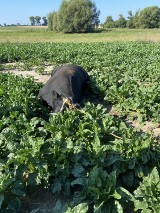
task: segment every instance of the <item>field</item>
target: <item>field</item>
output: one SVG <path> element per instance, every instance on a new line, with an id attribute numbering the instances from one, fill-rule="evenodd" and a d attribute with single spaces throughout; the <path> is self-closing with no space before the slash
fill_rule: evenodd
<path id="1" fill-rule="evenodd" d="M 18 42 L 61 42 L 74 42 L 78 43 L 83 42 L 87 43 L 94 42 L 103 42 L 124 41 L 147 41 L 160 42 L 160 29 L 109 29 L 105 31 L 97 31 L 97 33 L 88 33 L 74 34 L 69 34 L 55 33 L 51 31 L 48 31 L 45 27 L 41 27 L 37 28 L 27 26 L 29 27 L 1 27 L 0 30 L 0 43 L 5 42 L 13 43 Z"/>
<path id="2" fill-rule="evenodd" d="M 0 34 L 0 113 L 0 213 L 25 213 L 29 212 L 36 213 L 85 213 L 100 212 L 105 213 L 160 212 L 160 147 L 159 143 L 160 103 L 160 43 L 152 42 L 158 35 L 159 30 L 146 30 L 133 31 L 127 30 L 116 32 L 111 31 L 92 34 L 71 35 L 55 34 L 44 29 L 8 29 L 2 28 Z M 91 83 L 86 96 L 81 105 L 81 111 L 73 110 L 67 110 L 63 113 L 52 113 L 50 108 L 43 105 L 37 98 L 38 91 L 42 87 L 42 83 L 35 82 L 31 77 L 25 78 L 6 72 L 10 70 L 34 72 L 44 75 L 47 67 L 54 67 L 68 63 L 78 64 L 85 68 L 91 78 Z M 154 128 L 147 131 L 143 129 L 146 123 L 152 124 Z M 134 127 L 133 122 L 139 123 L 140 129 Z M 143 40 L 142 34 L 149 39 Z"/>

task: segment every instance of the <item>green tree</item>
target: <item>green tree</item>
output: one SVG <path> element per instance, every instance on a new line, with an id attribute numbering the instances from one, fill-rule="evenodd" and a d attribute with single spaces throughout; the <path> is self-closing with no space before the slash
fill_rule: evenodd
<path id="1" fill-rule="evenodd" d="M 115 26 L 114 21 L 112 17 L 113 16 L 107 16 L 105 22 L 104 23 L 104 27 L 107 28 L 114 28 Z"/>
<path id="2" fill-rule="evenodd" d="M 139 17 L 139 22 L 140 28 L 159 28 L 160 26 L 160 8 L 157 7 L 157 6 L 154 6 L 145 8 L 140 12 Z"/>
<path id="3" fill-rule="evenodd" d="M 49 13 L 47 18 L 48 20 L 48 29 L 52 31 L 59 31 L 59 21 L 58 12 L 52 11 L 54 12 Z"/>
<path id="4" fill-rule="evenodd" d="M 41 17 L 39 16 L 35 16 L 35 20 L 38 26 L 39 24 L 40 26 Z"/>
<path id="5" fill-rule="evenodd" d="M 55 12 L 50 12 L 52 13 L 49 13 L 47 17 L 48 21 L 48 29 L 52 31 L 53 31 L 53 17 Z"/>
<path id="6" fill-rule="evenodd" d="M 60 31 L 60 27 L 59 14 L 60 13 L 56 12 L 53 14 L 53 31 Z"/>
<path id="7" fill-rule="evenodd" d="M 128 11 L 128 17 L 126 18 L 128 18 L 126 26 L 128 28 L 135 28 L 134 21 L 134 16 L 132 12 L 133 11 Z"/>
<path id="8" fill-rule="evenodd" d="M 135 28 L 140 28 L 140 24 L 139 19 L 140 10 L 137 10 L 134 16 L 133 20 L 133 24 Z"/>
<path id="9" fill-rule="evenodd" d="M 55 13 L 54 11 L 52 14 L 52 19 L 48 19 L 48 23 L 51 20 L 52 23 L 49 23 L 49 26 L 52 25 L 53 30 L 71 33 L 86 32 L 93 30 L 99 23 L 99 17 L 100 11 L 97 10 L 95 3 L 94 3 L 90 0 L 63 0 L 61 5 L 59 11 Z"/>
<path id="10" fill-rule="evenodd" d="M 98 26 L 100 23 L 99 17 L 100 13 L 100 10 L 97 10 L 96 5 L 95 3 L 92 3 L 92 26 L 94 27 L 98 27 Z"/>
<path id="11" fill-rule="evenodd" d="M 121 28 L 125 28 L 127 23 L 126 19 L 124 18 L 122 14 L 121 15 L 120 13 L 119 18 L 116 22 L 116 27 Z"/>
<path id="12" fill-rule="evenodd" d="M 42 17 L 43 23 L 42 24 L 43 26 L 47 26 L 47 19 L 44 15 L 44 17 Z"/>
<path id="13" fill-rule="evenodd" d="M 35 17 L 34 16 L 30 16 L 29 19 L 31 23 L 32 26 L 36 25 L 35 24 Z"/>

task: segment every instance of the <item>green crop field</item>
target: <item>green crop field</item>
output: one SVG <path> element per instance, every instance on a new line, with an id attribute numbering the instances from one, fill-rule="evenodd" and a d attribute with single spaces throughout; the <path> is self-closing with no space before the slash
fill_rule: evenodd
<path id="1" fill-rule="evenodd" d="M 143 41 L 129 42 L 130 38 L 120 42 L 116 33 L 116 42 L 104 42 L 106 37 L 115 32 L 106 32 L 94 34 L 64 35 L 58 40 L 51 39 L 51 33 L 44 30 L 25 30 L 16 31 L 0 29 L 0 36 L 0 89 L 0 213 L 24 213 L 28 212 L 57 213 L 79 213 L 100 212 L 105 213 L 160 212 L 160 150 L 159 137 L 154 135 L 150 132 L 142 132 L 127 124 L 127 119 L 136 120 L 141 123 L 148 121 L 160 125 L 160 43 Z M 31 78 L 25 78 L 2 72 L 7 68 L 9 63 L 29 70 L 36 66 L 42 71 L 46 64 L 50 64 L 54 67 L 63 64 L 70 63 L 77 64 L 85 68 L 91 78 L 89 93 L 81 104 L 82 111 L 72 110 L 67 110 L 63 113 L 52 113 L 50 108 L 42 105 L 41 101 L 36 98 L 42 83 L 37 83 Z M 116 114 L 112 115 L 108 113 L 111 106 L 115 108 Z M 39 36 L 39 42 L 35 42 L 34 33 Z M 152 39 L 159 30 L 153 30 Z M 125 35 L 130 34 L 131 30 L 127 30 Z M 23 39 L 18 41 L 18 36 Z"/>

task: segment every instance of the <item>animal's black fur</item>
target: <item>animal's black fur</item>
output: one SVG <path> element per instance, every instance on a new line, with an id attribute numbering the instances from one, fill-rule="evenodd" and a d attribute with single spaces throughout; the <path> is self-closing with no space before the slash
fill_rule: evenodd
<path id="1" fill-rule="evenodd" d="M 82 67 L 75 65 L 65 65 L 57 68 L 52 72 L 51 77 L 42 88 L 39 93 L 38 98 L 40 98 L 45 101 L 48 105 L 52 107 L 54 112 L 58 112 L 61 109 L 63 101 L 62 97 L 67 97 L 72 99 L 73 103 L 78 103 L 82 100 L 84 91 L 87 83 L 90 79 L 88 74 L 87 73 Z"/>

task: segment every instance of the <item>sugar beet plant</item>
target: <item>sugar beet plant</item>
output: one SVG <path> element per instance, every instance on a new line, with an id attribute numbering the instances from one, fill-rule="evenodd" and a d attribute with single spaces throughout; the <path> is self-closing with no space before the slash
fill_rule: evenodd
<path id="1" fill-rule="evenodd" d="M 65 203 L 60 198 L 53 209 L 31 209 L 35 212 L 114 212 L 158 212 L 160 199 L 159 177 L 160 169 L 160 147 L 157 141 L 146 134 L 141 134 L 131 127 L 127 127 L 122 120 L 110 115 L 106 112 L 108 104 L 114 104 L 122 115 L 128 115 L 128 113 L 136 113 L 143 119 L 149 119 L 158 121 L 159 93 L 158 81 L 159 75 L 159 45 L 150 43 L 123 43 L 101 44 L 47 44 L 6 44 L 0 45 L 0 62 L 26 61 L 34 65 L 39 61 L 52 63 L 56 66 L 65 63 L 74 63 L 82 65 L 89 73 L 92 79 L 93 99 L 101 97 L 104 105 L 96 105 L 86 100 L 82 102 L 83 112 L 67 110 L 63 113 L 52 113 L 50 109 L 42 105 L 41 101 L 36 98 L 41 85 L 36 83 L 30 78 L 23 78 L 8 74 L 0 74 L 0 192 L 0 209 L 2 213 L 13 212 L 22 212 L 29 197 L 39 188 L 46 188 L 56 196 L 62 193 L 69 201 Z"/>
<path id="2" fill-rule="evenodd" d="M 125 212 L 141 209 L 138 202 L 143 198 L 145 204 L 145 208 L 149 211 L 159 208 L 159 195 L 160 191 L 157 184 L 159 180 L 159 162 L 160 158 L 159 147 L 150 137 L 144 134 L 140 135 L 132 128 L 127 128 L 123 122 L 107 114 L 104 108 L 100 105 L 96 106 L 89 102 L 85 102 L 84 113 L 75 110 L 56 114 L 50 113 L 50 109 L 46 109 L 36 97 L 39 89 L 41 85 L 34 83 L 31 78 L 24 79 L 20 77 L 1 73 L 0 78 L 1 83 L 0 90 L 0 192 L 0 200 L 1 212 L 18 212 L 23 206 L 23 202 L 28 195 L 28 193 L 38 186 L 48 188 L 55 194 L 62 193 L 70 199 L 70 203 L 63 205 L 59 201 L 51 212 L 87 212 L 89 208 L 91 212 Z M 156 191 L 152 186 L 157 186 Z M 151 199 L 148 198 L 151 192 Z"/>
<path id="3" fill-rule="evenodd" d="M 17 62 L 23 62 L 25 70 L 31 69 L 31 67 L 36 65 L 38 72 L 43 71 L 46 62 L 56 66 L 67 63 L 72 63 L 79 64 L 87 70 L 98 87 L 100 92 L 103 97 L 105 103 L 114 105 L 116 109 L 123 116 L 129 115 L 131 117 L 138 117 L 139 120 L 152 120 L 158 122 L 160 121 L 160 110 L 159 106 L 160 96 L 159 98 L 160 90 L 159 82 L 160 78 L 160 45 L 155 43 L 136 42 L 120 43 L 94 43 L 90 44 L 58 43 L 45 43 L 29 44 L 31 43 L 23 44 L 0 44 L 0 63 Z"/>

